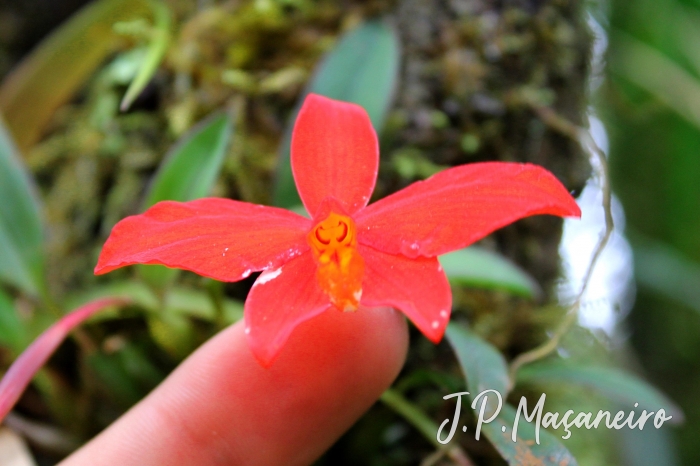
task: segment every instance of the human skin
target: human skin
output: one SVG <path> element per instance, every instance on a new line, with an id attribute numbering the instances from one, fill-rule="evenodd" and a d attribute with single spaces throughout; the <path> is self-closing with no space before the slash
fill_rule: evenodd
<path id="1" fill-rule="evenodd" d="M 300 325 L 292 334 L 279 356 L 269 368 L 263 368 L 254 358 L 247 344 L 242 321 L 225 329 L 192 354 L 154 391 L 94 439 L 63 462 L 61 466 L 154 465 L 309 465 L 334 443 L 379 397 L 393 382 L 404 363 L 408 346 L 407 322 L 400 313 L 386 307 L 346 312 L 331 309 Z"/>

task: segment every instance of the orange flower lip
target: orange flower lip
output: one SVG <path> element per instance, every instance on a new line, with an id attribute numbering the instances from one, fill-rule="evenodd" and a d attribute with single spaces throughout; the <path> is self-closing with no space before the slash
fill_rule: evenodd
<path id="1" fill-rule="evenodd" d="M 357 244 L 355 223 L 350 217 L 332 212 L 326 218 L 315 225 L 308 237 L 311 246 L 317 254 L 323 254 L 345 247 L 353 247 Z"/>
<path id="2" fill-rule="evenodd" d="M 341 310 L 346 311 L 355 311 L 358 307 L 362 292 L 362 282 L 364 275 L 364 261 L 357 249 L 357 229 L 352 218 L 331 211 L 327 217 L 315 224 L 307 238 L 317 264 L 316 276 L 321 289 L 329 296 L 331 303 Z"/>

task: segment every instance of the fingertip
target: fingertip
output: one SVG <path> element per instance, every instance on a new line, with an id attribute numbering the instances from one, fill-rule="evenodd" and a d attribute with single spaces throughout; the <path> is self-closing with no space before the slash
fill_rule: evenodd
<path id="1" fill-rule="evenodd" d="M 403 366 L 408 346 L 408 330 L 405 318 L 394 309 L 376 308 L 347 313 L 331 309 L 300 325 L 292 334 L 282 350 L 268 368 L 261 366 L 248 346 L 242 322 L 223 331 L 194 353 L 154 392 L 69 460 L 65 465 L 100 464 L 181 465 L 192 464 L 310 464 L 337 440 L 379 397 L 391 384 Z"/>

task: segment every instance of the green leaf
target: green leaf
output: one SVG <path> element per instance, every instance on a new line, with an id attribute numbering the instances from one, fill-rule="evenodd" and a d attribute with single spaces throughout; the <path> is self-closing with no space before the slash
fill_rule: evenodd
<path id="1" fill-rule="evenodd" d="M 399 414 L 411 424 L 429 441 L 437 448 L 443 448 L 446 446 L 437 442 L 436 435 L 438 427 L 434 421 L 420 408 L 406 399 L 398 392 L 392 389 L 387 389 L 381 396 L 380 400 L 386 405 Z"/>
<path id="2" fill-rule="evenodd" d="M 540 429 L 539 436 L 539 445 L 536 441 L 536 429 L 534 425 L 524 420 L 521 415 L 518 420 L 516 442 L 512 440 L 513 427 L 515 423 L 516 409 L 505 403 L 498 415 L 492 422 L 482 425 L 482 431 L 509 465 L 516 466 L 528 465 L 547 466 L 577 466 L 577 461 L 555 436 L 544 429 Z"/>
<path id="3" fill-rule="evenodd" d="M 392 99 L 398 76 L 400 55 L 400 49 L 397 35 L 393 28 L 378 19 L 367 22 L 344 35 L 334 49 L 330 51 L 318 66 L 305 93 L 316 93 L 335 99 L 355 103 L 362 106 L 367 111 L 376 131 L 380 132 Z M 277 206 L 290 207 L 300 203 L 300 201 L 292 175 L 290 161 L 290 146 L 292 129 L 299 107 L 293 114 L 282 142 L 280 152 L 274 200 Z"/>
<path id="4" fill-rule="evenodd" d="M 213 187 L 220 172 L 228 147 L 232 131 L 232 117 L 226 113 L 218 113 L 197 125 L 185 135 L 170 151 L 163 160 L 147 193 L 144 205 L 144 209 L 149 207 L 160 201 L 171 200 L 184 202 L 204 197 L 208 195 Z"/>
<path id="5" fill-rule="evenodd" d="M 160 0 L 150 0 L 148 5 L 151 5 L 155 19 L 155 24 L 151 32 L 150 42 L 140 67 L 136 75 L 127 90 L 119 108 L 123 111 L 127 110 L 138 96 L 148 84 L 157 70 L 167 50 L 171 40 L 172 16 L 168 6 Z"/>
<path id="6" fill-rule="evenodd" d="M 211 297 L 206 294 L 201 292 L 180 287 L 171 289 L 166 295 L 165 300 L 165 307 L 174 313 L 213 322 L 217 320 L 217 308 Z M 242 319 L 244 306 L 242 302 L 229 299 L 225 299 L 221 302 L 224 324 L 232 324 Z"/>
<path id="7" fill-rule="evenodd" d="M 638 284 L 669 299 L 683 304 L 700 313 L 700 289 L 697 285 L 700 281 L 700 264 L 696 263 L 672 248 L 661 242 L 643 238 L 637 234 L 631 237 L 634 250 L 634 258 L 635 274 Z"/>
<path id="8" fill-rule="evenodd" d="M 491 389 L 498 391 L 504 399 L 506 395 L 509 383 L 508 368 L 505 360 L 499 351 L 489 343 L 485 341 L 465 326 L 457 322 L 453 322 L 448 325 L 445 336 L 454 350 L 463 373 L 466 379 L 468 391 L 474 396 L 484 390 Z"/>
<path id="9" fill-rule="evenodd" d="M 217 309 L 212 298 L 207 294 L 201 291 L 178 287 L 167 290 L 161 301 L 150 287 L 139 281 L 119 281 L 95 287 L 86 292 L 71 296 L 67 303 L 66 308 L 76 308 L 85 303 L 104 297 L 123 297 L 131 300 L 134 304 L 151 312 L 158 313 L 163 309 L 167 309 L 167 313 L 214 322 L 218 319 Z M 225 324 L 235 323 L 243 317 L 243 302 L 229 299 L 223 299 L 222 303 L 223 319 Z M 120 313 L 107 311 L 98 314 L 91 318 L 92 322 L 117 318 Z"/>
<path id="10" fill-rule="evenodd" d="M 184 202 L 207 196 L 211 191 L 219 175 L 230 142 L 232 130 L 232 117 L 227 113 L 219 113 L 197 125 L 182 138 L 171 150 L 162 163 L 145 198 L 144 209 L 164 200 L 171 200 Z M 155 265 L 141 265 L 138 270 L 142 277 L 151 285 L 160 289 L 164 288 L 179 274 L 178 270 Z"/>
<path id="11" fill-rule="evenodd" d="M 97 376 L 101 383 L 103 389 L 120 405 L 124 408 L 128 408 L 140 400 L 147 392 L 140 388 L 136 382 L 124 367 L 118 357 L 114 355 L 108 355 L 99 351 L 95 351 L 87 356 L 87 362 L 90 368 Z"/>
<path id="12" fill-rule="evenodd" d="M 503 406 L 498 412 L 498 404 L 493 402 L 496 396 L 488 393 L 487 404 L 484 413 L 484 419 L 488 420 L 497 412 L 496 416 L 492 421 L 481 426 L 483 432 L 507 462 L 511 465 L 533 464 L 558 466 L 562 464 L 573 466 L 577 464 L 574 458 L 553 435 L 541 429 L 539 445 L 535 443 L 535 428 L 520 417 L 518 424 L 518 434 L 514 443 L 511 439 L 515 418 L 515 409 L 504 402 L 509 383 L 507 364 L 500 352 L 490 344 L 479 337 L 461 324 L 453 322 L 448 325 L 446 336 L 456 354 L 467 383 L 467 387 L 472 401 L 481 393 L 487 390 L 495 390 L 500 393 Z M 482 400 L 477 400 L 477 408 L 481 407 Z"/>
<path id="13" fill-rule="evenodd" d="M 439 428 L 431 418 L 418 406 L 406 399 L 398 391 L 391 389 L 387 389 L 382 395 L 380 399 L 384 404 L 400 415 L 408 422 L 412 425 L 438 450 L 444 451 L 454 462 L 454 464 L 468 464 L 468 461 L 460 447 L 458 442 L 453 439 L 446 444 L 442 444 L 437 440 L 436 433 Z"/>
<path id="14" fill-rule="evenodd" d="M 74 94 L 109 55 L 125 45 L 125 40 L 113 31 L 112 26 L 117 21 L 132 19 L 149 14 L 147 0 L 97 0 L 87 5 L 50 35 L 7 76 L 0 87 L 0 111 L 7 120 L 8 127 L 21 149 L 28 149 L 38 140 L 44 127 L 58 107 L 72 98 Z"/>
<path id="15" fill-rule="evenodd" d="M 1 289 L 0 292 L 0 344 L 9 348 L 14 353 L 18 355 L 29 343 L 28 333 L 23 322 L 19 317 L 11 300 Z"/>
<path id="16" fill-rule="evenodd" d="M 145 309 L 154 310 L 159 309 L 160 303 L 158 296 L 147 286 L 141 282 L 137 281 L 115 281 L 102 285 L 94 286 L 85 291 L 71 295 L 66 299 L 64 307 L 70 309 L 75 309 L 87 303 L 101 298 L 112 297 L 128 299 L 136 305 Z M 96 314 L 90 318 L 90 322 L 113 319 L 120 314 L 108 310 Z"/>
<path id="17" fill-rule="evenodd" d="M 640 409 L 645 409 L 649 411 L 655 411 L 662 408 L 673 417 L 672 422 L 677 423 L 683 421 L 683 412 L 678 406 L 658 390 L 639 378 L 615 368 L 610 367 L 573 365 L 558 361 L 551 362 L 545 361 L 522 367 L 518 373 L 518 382 L 548 385 L 555 383 L 569 383 L 590 388 L 598 392 L 608 400 L 620 402 L 631 407 L 637 402 Z"/>
<path id="18" fill-rule="evenodd" d="M 676 448 L 675 433 L 673 429 L 665 429 L 645 428 L 641 430 L 635 429 L 623 429 L 617 432 L 619 438 L 621 463 L 627 466 L 676 466 L 681 464 L 678 458 L 678 454 Z"/>
<path id="19" fill-rule="evenodd" d="M 0 258 L 0 279 L 17 287 L 30 294 L 39 295 L 45 291 L 43 235 L 38 198 L 27 172 L 21 163 L 15 145 L 0 121 L 0 200 Z"/>
<path id="20" fill-rule="evenodd" d="M 150 334 L 155 342 L 172 356 L 179 359 L 183 359 L 194 349 L 196 338 L 193 326 L 187 317 L 167 312 L 154 313 L 150 315 L 147 321 Z"/>
<path id="21" fill-rule="evenodd" d="M 520 268 L 507 259 L 498 254 L 476 246 L 471 247 L 440 256 L 439 260 L 449 280 L 455 283 L 481 288 L 496 289 L 502 289 L 516 295 L 532 298 L 540 296 L 542 292 L 536 281 Z"/>

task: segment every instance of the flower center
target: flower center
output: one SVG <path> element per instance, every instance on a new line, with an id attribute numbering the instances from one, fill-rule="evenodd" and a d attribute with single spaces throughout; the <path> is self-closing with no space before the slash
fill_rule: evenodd
<path id="1" fill-rule="evenodd" d="M 364 261 L 357 250 L 356 228 L 353 220 L 349 217 L 331 212 L 328 217 L 315 225 L 307 237 L 317 263 L 317 278 L 321 287 L 330 298 L 331 302 L 339 309 L 345 311 L 355 311 L 358 307 L 362 292 L 362 281 L 364 273 Z"/>

